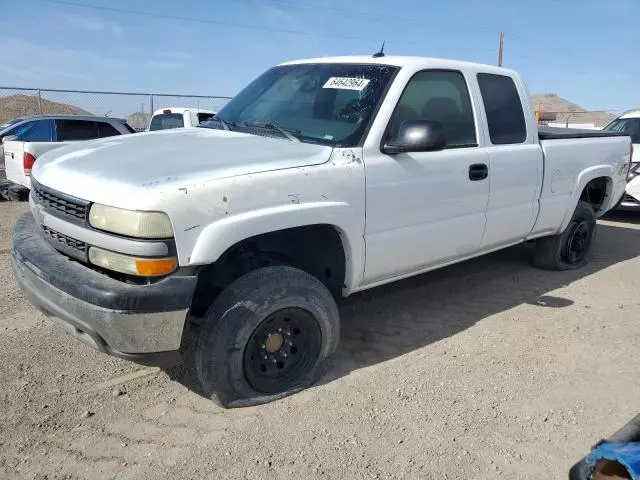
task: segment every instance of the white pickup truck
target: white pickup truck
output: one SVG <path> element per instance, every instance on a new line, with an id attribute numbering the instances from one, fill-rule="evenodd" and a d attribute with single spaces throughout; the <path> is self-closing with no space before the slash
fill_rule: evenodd
<path id="1" fill-rule="evenodd" d="M 535 239 L 534 264 L 550 270 L 574 269 L 586 264 L 598 217 L 615 205 L 625 190 L 631 151 L 630 137 L 614 132 L 537 130 L 526 87 L 517 72 L 492 66 L 429 58 L 360 56 L 291 62 L 270 69 L 242 91 L 218 114 L 218 128 L 181 129 L 105 139 L 62 148 L 43 156 L 34 166 L 31 212 L 18 221 L 13 238 L 12 262 L 16 277 L 30 301 L 77 338 L 104 352 L 145 364 L 168 365 L 188 359 L 194 362 L 202 390 L 224 407 L 240 406 L 273 400 L 311 385 L 338 344 L 340 324 L 335 298 Z"/>
<path id="2" fill-rule="evenodd" d="M 188 127 L 196 127 L 214 117 L 216 112 L 208 110 L 189 108 L 167 107 L 154 111 L 149 123 L 147 131 L 155 131 Z"/>

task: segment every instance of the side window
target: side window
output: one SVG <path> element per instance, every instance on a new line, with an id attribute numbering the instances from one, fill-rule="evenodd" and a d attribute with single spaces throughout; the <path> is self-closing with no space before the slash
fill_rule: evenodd
<path id="1" fill-rule="evenodd" d="M 9 133 L 11 135 L 15 135 L 18 141 L 35 142 L 48 142 L 53 140 L 52 135 L 52 120 L 37 120 L 26 123 L 19 126 Z"/>
<path id="2" fill-rule="evenodd" d="M 395 133 L 404 121 L 421 119 L 437 121 L 443 124 L 446 133 L 448 147 L 477 146 L 474 117 L 470 97 L 464 77 L 460 72 L 451 71 L 428 70 L 415 74 L 405 88 L 391 117 L 388 129 L 388 133 Z"/>
<path id="3" fill-rule="evenodd" d="M 108 123 L 102 122 L 98 122 L 98 127 L 99 137 L 102 138 L 120 135 L 120 132 L 112 125 Z"/>
<path id="4" fill-rule="evenodd" d="M 92 121 L 76 120 L 69 119 L 69 120 L 56 120 L 57 130 L 57 141 L 63 141 L 88 140 L 98 138 L 98 129 L 97 122 Z"/>
<path id="5" fill-rule="evenodd" d="M 523 143 L 526 139 L 527 135 L 525 118 L 520 97 L 515 84 L 512 78 L 501 75 L 480 73 L 477 77 L 486 113 L 490 137 L 492 144 L 497 145 Z"/>

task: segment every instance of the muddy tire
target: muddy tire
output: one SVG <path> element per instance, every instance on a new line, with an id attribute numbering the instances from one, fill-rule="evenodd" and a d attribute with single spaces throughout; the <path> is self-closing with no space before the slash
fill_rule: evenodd
<path id="1" fill-rule="evenodd" d="M 596 231 L 596 220 L 594 210 L 588 202 L 580 201 L 579 202 L 569 224 L 562 234 L 541 238 L 536 241 L 533 263 L 536 267 L 548 270 L 569 270 L 581 268 L 588 263 L 591 244 Z"/>
<path id="2" fill-rule="evenodd" d="M 290 267 L 278 266 L 258 269 L 243 276 L 230 285 L 220 294 L 209 308 L 202 323 L 194 359 L 199 382 L 206 395 L 225 408 L 248 406 L 265 403 L 290 395 L 310 386 L 318 379 L 328 358 L 335 352 L 339 338 L 339 313 L 335 302 L 329 291 L 319 280 L 303 271 Z"/>

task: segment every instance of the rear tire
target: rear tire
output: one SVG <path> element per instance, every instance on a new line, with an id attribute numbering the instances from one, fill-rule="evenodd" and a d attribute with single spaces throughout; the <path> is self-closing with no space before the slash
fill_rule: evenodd
<path id="1" fill-rule="evenodd" d="M 339 338 L 339 313 L 335 302 L 329 291 L 319 280 L 303 271 L 290 267 L 278 266 L 258 269 L 243 276 L 231 284 L 220 294 L 209 308 L 202 323 L 195 355 L 196 372 L 203 391 L 218 404 L 226 408 L 249 406 L 265 403 L 293 394 L 313 384 L 322 373 L 326 361 L 336 350 Z"/>
<path id="2" fill-rule="evenodd" d="M 536 267 L 548 270 L 556 270 L 556 271 L 577 269 L 582 267 L 588 263 L 591 244 L 596 230 L 596 219 L 594 211 L 590 204 L 583 201 L 579 201 L 569 224 L 562 234 L 537 239 L 533 262 Z"/>

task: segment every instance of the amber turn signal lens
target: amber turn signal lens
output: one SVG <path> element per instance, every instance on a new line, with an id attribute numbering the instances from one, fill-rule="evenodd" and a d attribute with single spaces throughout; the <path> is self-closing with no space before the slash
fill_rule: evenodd
<path id="1" fill-rule="evenodd" d="M 164 258 L 162 259 L 136 259 L 136 267 L 138 275 L 150 277 L 167 275 L 175 270 L 177 266 L 176 258 Z"/>
<path id="2" fill-rule="evenodd" d="M 165 258 L 139 258 L 101 249 L 97 247 L 91 247 L 89 250 L 89 259 L 92 264 L 97 265 L 106 269 L 131 275 L 150 277 L 154 277 L 166 275 L 172 273 L 177 267 L 177 259 L 173 257 Z"/>

